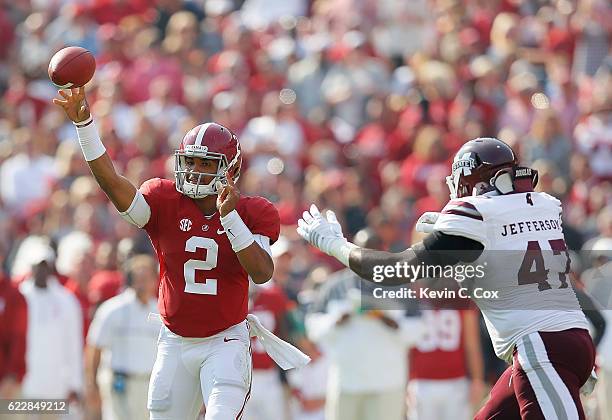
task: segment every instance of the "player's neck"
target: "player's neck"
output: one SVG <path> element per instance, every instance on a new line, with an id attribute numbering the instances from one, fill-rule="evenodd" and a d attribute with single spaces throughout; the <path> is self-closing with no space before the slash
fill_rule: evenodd
<path id="1" fill-rule="evenodd" d="M 201 210 L 204 215 L 209 216 L 213 215 L 217 210 L 216 203 L 217 195 L 211 195 L 200 199 L 195 199 L 194 201 L 197 207 Z"/>

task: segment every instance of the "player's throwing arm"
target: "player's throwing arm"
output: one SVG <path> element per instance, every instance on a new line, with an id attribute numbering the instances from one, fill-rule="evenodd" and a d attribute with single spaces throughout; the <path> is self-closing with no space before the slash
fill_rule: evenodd
<path id="1" fill-rule="evenodd" d="M 67 90 L 58 90 L 60 97 L 53 99 L 53 103 L 61 107 L 76 127 L 79 142 L 84 156 L 97 182 L 123 217 L 130 217 L 126 212 L 137 206 L 144 207 L 138 212 L 129 212 L 133 214 L 138 214 L 142 220 L 135 221 L 137 225 L 144 226 L 148 220 L 149 210 L 144 199 L 137 191 L 136 187 L 128 180 L 117 173 L 111 160 L 99 136 L 95 123 L 89 109 L 84 88 L 80 87 Z"/>

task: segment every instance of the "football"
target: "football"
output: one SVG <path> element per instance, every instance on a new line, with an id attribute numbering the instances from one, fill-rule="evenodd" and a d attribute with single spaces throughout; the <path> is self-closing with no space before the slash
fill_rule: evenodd
<path id="1" fill-rule="evenodd" d="M 61 89 L 66 89 L 83 86 L 92 79 L 96 66 L 95 59 L 91 52 L 84 48 L 72 46 L 64 48 L 54 54 L 49 63 L 48 72 L 49 77 L 55 86 Z"/>

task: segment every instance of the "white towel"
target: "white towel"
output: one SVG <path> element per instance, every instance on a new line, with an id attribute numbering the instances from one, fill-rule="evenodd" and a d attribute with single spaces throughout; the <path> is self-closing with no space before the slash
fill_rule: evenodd
<path id="1" fill-rule="evenodd" d="M 268 355 L 284 370 L 302 367 L 309 363 L 311 359 L 305 354 L 291 344 L 284 341 L 265 328 L 254 314 L 248 314 L 247 319 L 250 329 L 250 333 L 251 337 L 257 337 Z"/>
<path id="2" fill-rule="evenodd" d="M 257 337 L 267 353 L 283 370 L 302 367 L 309 363 L 311 359 L 297 348 L 279 338 L 264 327 L 256 316 L 252 314 L 247 314 L 247 320 L 250 330 L 250 337 Z M 148 317 L 148 321 L 154 323 L 162 324 L 161 316 L 156 313 L 149 313 Z"/>

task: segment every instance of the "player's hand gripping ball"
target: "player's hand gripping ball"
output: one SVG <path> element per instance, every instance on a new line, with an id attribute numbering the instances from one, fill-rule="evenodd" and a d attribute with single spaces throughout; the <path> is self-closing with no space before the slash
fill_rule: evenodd
<path id="1" fill-rule="evenodd" d="M 89 51 L 83 48 L 74 46 L 65 48 L 54 54 L 49 64 L 48 71 L 49 77 L 55 86 L 61 89 L 65 89 L 81 87 L 91 80 L 94 74 L 96 67 L 95 58 Z"/>

